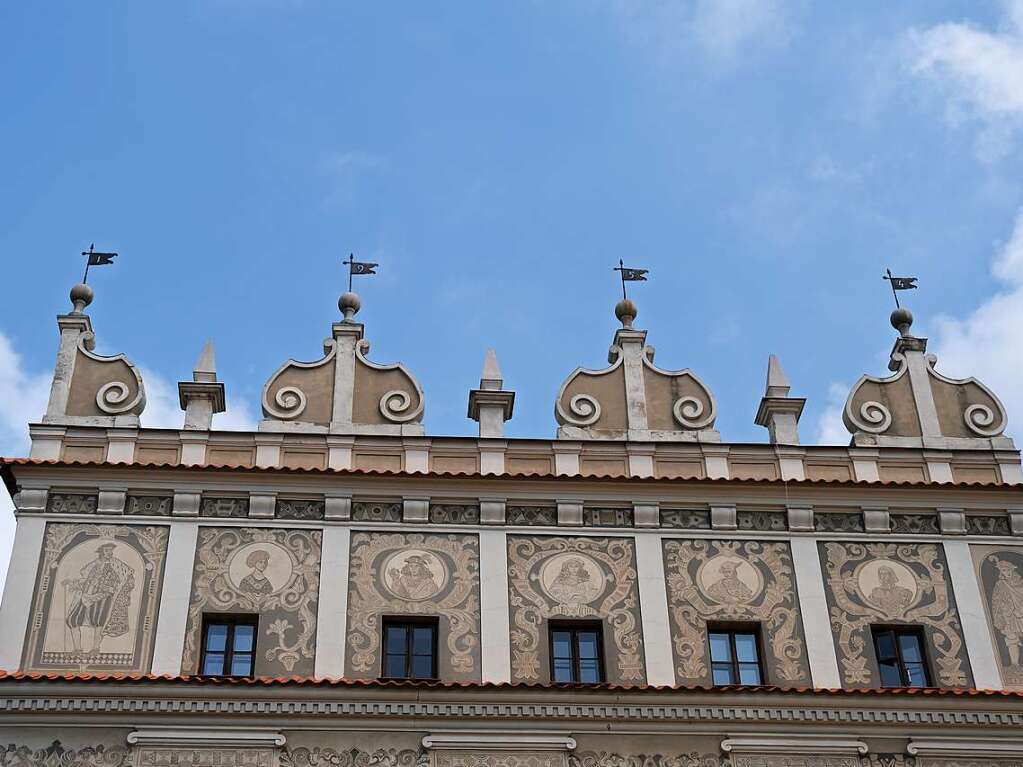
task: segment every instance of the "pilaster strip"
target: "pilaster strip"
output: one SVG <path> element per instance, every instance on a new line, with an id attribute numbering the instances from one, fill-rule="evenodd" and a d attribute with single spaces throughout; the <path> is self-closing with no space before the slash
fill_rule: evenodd
<path id="1" fill-rule="evenodd" d="M 349 577 L 350 527 L 328 526 L 323 529 L 315 659 L 313 672 L 316 677 L 342 677 L 344 673 L 345 638 L 347 627 L 347 612 Z"/>
<path id="2" fill-rule="evenodd" d="M 804 633 L 813 684 L 818 688 L 841 688 L 841 682 L 824 587 L 823 576 L 816 539 L 807 537 L 791 538 L 790 543 Z"/>
<path id="3" fill-rule="evenodd" d="M 647 681 L 651 685 L 675 685 L 675 678 L 669 620 L 665 573 L 662 546 L 662 536 L 658 534 L 637 535 L 635 541 L 638 585 L 640 597 Z"/>
<path id="4" fill-rule="evenodd" d="M 170 527 L 167 556 L 155 638 L 152 668 L 152 673 L 178 675 L 181 669 L 193 570 L 199 523 L 191 521 L 176 521 Z"/>
<path id="5" fill-rule="evenodd" d="M 982 595 L 971 556 L 969 544 L 964 541 L 943 541 L 948 571 L 951 581 L 975 684 L 976 689 L 1002 689 L 1003 685 L 995 654 L 995 650 L 983 604 Z"/>
<path id="6" fill-rule="evenodd" d="M 480 564 L 481 634 L 486 639 L 482 652 L 482 682 L 506 683 L 511 681 L 510 650 L 509 598 L 507 552 L 507 534 L 502 530 L 482 530 L 479 534 Z"/>
<path id="7" fill-rule="evenodd" d="M 12 554 L 4 587 L 2 604 L 0 604 L 0 669 L 20 669 L 24 639 L 30 618 L 35 578 L 42 549 L 46 523 L 44 519 L 36 517 L 20 517 L 17 522 Z"/>

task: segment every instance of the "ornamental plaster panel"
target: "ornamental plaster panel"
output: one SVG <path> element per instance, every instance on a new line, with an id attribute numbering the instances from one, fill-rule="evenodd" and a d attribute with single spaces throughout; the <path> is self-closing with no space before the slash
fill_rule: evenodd
<path id="1" fill-rule="evenodd" d="M 481 681 L 479 543 L 475 535 L 429 535 L 418 533 L 377 533 L 357 532 L 352 534 L 348 612 L 346 675 L 350 678 L 378 678 L 382 668 L 381 627 L 382 617 L 390 615 L 439 616 L 438 642 L 442 648 L 438 654 L 438 676 L 446 681 Z"/>
<path id="2" fill-rule="evenodd" d="M 430 767 L 429 754 L 421 749 L 380 748 L 373 750 L 365 750 L 355 747 L 338 749 L 329 747 L 305 747 L 285 748 L 280 754 L 280 767 L 349 767 Z"/>
<path id="3" fill-rule="evenodd" d="M 666 539 L 663 545 L 676 676 L 680 684 L 712 684 L 706 623 L 714 621 L 755 621 L 762 625 L 765 654 L 764 665 L 767 683 L 783 686 L 809 686 L 811 680 L 789 545 L 754 541 L 692 540 Z"/>
<path id="4" fill-rule="evenodd" d="M 32 671 L 104 672 L 143 673 L 149 671 L 168 540 L 168 527 L 54 523 L 47 526 L 34 592 L 32 611 L 21 668 Z"/>
<path id="5" fill-rule="evenodd" d="M 553 537 L 508 536 L 512 661 L 512 681 L 547 681 L 550 677 L 550 662 L 547 644 L 548 621 L 552 619 L 599 619 L 604 625 L 605 676 L 608 682 L 645 684 L 643 645 L 634 545 L 629 538 Z"/>
<path id="6" fill-rule="evenodd" d="M 568 760 L 564 751 L 497 751 L 477 750 L 469 751 L 443 750 L 431 754 L 431 767 L 568 767 Z"/>
<path id="7" fill-rule="evenodd" d="M 0 767 L 120 767 L 130 764 L 130 752 L 126 746 L 119 744 L 102 744 L 67 748 L 59 740 L 55 740 L 46 747 L 35 748 L 19 743 L 10 743 L 0 751 Z"/>
<path id="8" fill-rule="evenodd" d="M 278 763 L 277 751 L 272 748 L 211 747 L 207 746 L 193 748 L 183 747 L 163 746 L 151 747 L 147 746 L 135 748 L 134 767 L 276 767 Z"/>
<path id="9" fill-rule="evenodd" d="M 907 624 L 923 626 L 935 683 L 942 687 L 971 687 L 973 680 L 964 645 L 962 630 L 941 547 L 934 544 L 840 543 L 821 543 L 819 548 L 826 579 L 828 600 L 843 683 L 848 687 L 881 687 L 870 627 L 875 624 Z"/>
<path id="10" fill-rule="evenodd" d="M 259 617 L 254 674 L 258 676 L 313 675 L 314 669 L 316 622 L 322 533 L 318 531 L 240 527 L 220 528 L 212 527 L 200 529 L 192 580 L 192 588 L 181 668 L 181 674 L 196 674 L 199 670 L 203 616 L 210 613 L 256 613 Z"/>
<path id="11" fill-rule="evenodd" d="M 1023 689 L 1023 614 L 1023 576 L 1020 571 L 1023 566 L 1023 548 L 1007 546 L 972 546 L 971 549 L 990 633 L 993 640 L 996 659 L 1004 686 L 1009 689 Z"/>

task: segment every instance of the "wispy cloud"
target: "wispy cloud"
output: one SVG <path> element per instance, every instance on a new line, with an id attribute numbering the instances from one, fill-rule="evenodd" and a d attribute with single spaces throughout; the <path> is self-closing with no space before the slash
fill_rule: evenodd
<path id="1" fill-rule="evenodd" d="M 1011 141 L 1023 123 L 1023 0 L 1006 0 L 1001 27 L 994 30 L 980 28 L 968 22 L 949 22 L 909 32 L 904 43 L 909 70 L 939 88 L 946 98 L 946 116 L 953 125 L 974 119 L 983 125 L 976 143 L 977 154 L 984 161 L 994 161 L 1005 155 L 1011 148 Z"/>
<path id="2" fill-rule="evenodd" d="M 694 49 L 710 64 L 729 67 L 738 63 L 743 53 L 756 49 L 782 46 L 791 38 L 794 29 L 791 3 L 787 0 L 617 0 L 614 6 L 615 12 L 630 40 L 658 57 L 662 63 L 672 63 L 680 56 L 688 56 Z"/>
<path id="3" fill-rule="evenodd" d="M 816 427 L 816 443 L 822 445 L 847 445 L 851 437 L 842 420 L 842 414 L 850 388 L 847 384 L 833 383 L 829 385 L 826 408 L 819 415 Z"/>

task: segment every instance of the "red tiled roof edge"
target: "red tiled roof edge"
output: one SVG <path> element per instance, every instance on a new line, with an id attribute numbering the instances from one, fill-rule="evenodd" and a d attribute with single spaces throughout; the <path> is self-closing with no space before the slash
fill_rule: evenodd
<path id="1" fill-rule="evenodd" d="M 0 671 L 0 682 L 9 681 L 21 683 L 71 682 L 92 683 L 152 683 L 192 685 L 206 684 L 249 687 L 301 686 L 341 688 L 384 688 L 488 690 L 517 689 L 522 690 L 615 692 L 628 693 L 646 693 L 700 692 L 764 694 L 835 695 L 857 696 L 874 695 L 953 697 L 973 696 L 1023 699 L 1023 691 L 930 688 L 785 688 L 774 686 L 654 686 L 650 685 L 509 683 L 451 682 L 412 680 L 361 680 L 341 678 L 289 677 L 244 677 L 184 676 L 144 674 L 72 674 Z"/>

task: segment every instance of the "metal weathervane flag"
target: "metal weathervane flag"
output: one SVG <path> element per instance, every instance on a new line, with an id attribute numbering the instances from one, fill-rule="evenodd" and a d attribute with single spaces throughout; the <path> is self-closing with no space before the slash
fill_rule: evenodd
<path id="1" fill-rule="evenodd" d="M 648 269 L 629 268 L 625 267 L 623 262 L 620 258 L 619 266 L 614 268 L 614 271 L 619 271 L 621 277 L 623 293 L 623 298 L 627 300 L 627 296 L 625 283 L 629 281 L 647 281 Z"/>
<path id="2" fill-rule="evenodd" d="M 354 255 L 350 254 L 349 259 L 343 261 L 342 263 L 349 266 L 349 281 L 348 290 L 352 291 L 352 277 L 358 275 L 376 275 L 375 268 L 380 264 L 373 262 L 363 262 L 354 260 Z"/>
<path id="3" fill-rule="evenodd" d="M 890 283 L 897 308 L 901 308 L 898 296 L 898 291 L 914 289 L 918 289 L 917 281 L 918 277 L 903 277 L 893 276 L 890 269 L 886 269 L 886 274 L 882 278 L 886 280 Z"/>
<path id="4" fill-rule="evenodd" d="M 94 250 L 94 244 L 90 244 L 89 251 L 82 251 L 81 255 L 86 256 L 87 260 L 83 279 L 83 283 L 87 282 L 88 273 L 90 266 L 95 266 L 108 265 L 113 263 L 113 259 L 119 255 L 115 252 L 98 252 Z"/>

